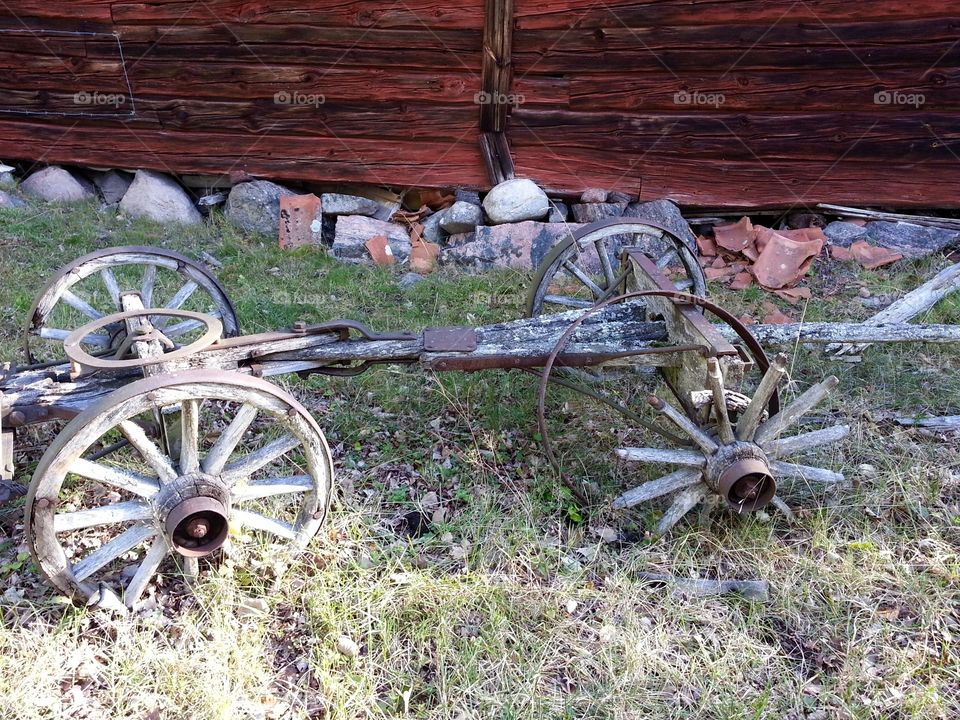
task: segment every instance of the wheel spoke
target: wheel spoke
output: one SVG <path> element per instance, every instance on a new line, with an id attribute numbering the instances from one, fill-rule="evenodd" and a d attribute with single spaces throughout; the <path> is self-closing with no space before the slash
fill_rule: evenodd
<path id="1" fill-rule="evenodd" d="M 621 458 L 627 461 L 636 462 L 673 464 L 696 468 L 701 468 L 707 463 L 703 453 L 695 451 L 679 449 L 645 448 L 621 448 L 616 450 L 616 454 Z"/>
<path id="2" fill-rule="evenodd" d="M 595 298 L 599 298 L 604 292 L 587 274 L 584 270 L 570 260 L 565 260 L 562 264 L 563 268 L 576 279 L 586 286 L 591 292 Z"/>
<path id="3" fill-rule="evenodd" d="M 296 532 L 291 524 L 279 520 L 267 517 L 258 513 L 235 509 L 232 514 L 234 520 L 243 527 L 268 532 L 283 538 L 292 540 L 296 539 Z"/>
<path id="4" fill-rule="evenodd" d="M 103 317 L 103 315 L 85 300 L 80 297 L 69 290 L 64 290 L 61 294 L 61 299 L 72 307 L 88 317 L 95 320 Z"/>
<path id="5" fill-rule="evenodd" d="M 112 300 L 115 306 L 118 310 L 122 310 L 120 299 L 120 289 L 115 274 L 108 266 L 100 271 L 100 277 Z"/>
<path id="6" fill-rule="evenodd" d="M 712 396 L 712 400 L 717 421 L 718 434 L 723 443 L 732 443 L 735 439 L 734 431 L 730 421 L 727 409 L 723 377 L 720 365 L 715 358 L 709 358 L 707 363 L 708 369 L 707 380 Z"/>
<path id="7" fill-rule="evenodd" d="M 134 525 L 113 539 L 89 554 L 81 561 L 73 565 L 73 575 L 78 582 L 82 582 L 93 574 L 141 543 L 157 535 L 155 528 L 147 525 Z"/>
<path id="8" fill-rule="evenodd" d="M 659 478 L 645 483 L 624 493 L 613 501 L 613 508 L 618 509 L 624 509 L 686 487 L 699 481 L 702 476 L 701 470 L 689 469 L 682 469 Z"/>
<path id="9" fill-rule="evenodd" d="M 708 455 L 717 450 L 717 444 L 708 436 L 692 421 L 669 404 L 652 394 L 648 399 L 650 405 L 667 417 L 690 437 L 701 450 Z"/>
<path id="10" fill-rule="evenodd" d="M 243 404 L 234 418 L 216 441 L 203 460 L 202 465 L 204 472 L 213 475 L 218 475 L 223 471 L 224 467 L 245 433 L 258 414 L 258 410 L 253 405 Z"/>
<path id="11" fill-rule="evenodd" d="M 240 502 L 285 494 L 309 492 L 315 489 L 313 478 L 309 475 L 297 475 L 299 476 L 279 477 L 255 480 L 246 485 L 237 488 L 233 493 L 233 501 Z"/>
<path id="12" fill-rule="evenodd" d="M 200 320 L 191 319 L 173 325 L 164 331 L 164 335 L 169 339 L 173 339 L 186 333 L 207 326 L 204 322 Z M 220 318 L 220 312 L 208 313 L 213 317 Z"/>
<path id="13" fill-rule="evenodd" d="M 197 471 L 200 467 L 199 458 L 199 401 L 193 399 L 182 401 L 180 409 L 181 417 L 180 474 L 183 475 Z"/>
<path id="14" fill-rule="evenodd" d="M 147 498 L 151 497 L 159 491 L 159 484 L 157 480 L 131 471 L 90 461 L 83 458 L 77 458 L 69 468 L 68 472 L 127 491 L 139 496 Z"/>
<path id="15" fill-rule="evenodd" d="M 144 268 L 143 278 L 141 288 L 141 297 L 144 308 L 151 308 L 152 306 L 157 270 L 157 265 L 147 264 Z"/>
<path id="16" fill-rule="evenodd" d="M 845 478 L 843 474 L 834 472 L 827 469 L 779 461 L 774 461 L 770 463 L 771 471 L 780 476 L 795 478 L 829 484 L 843 482 Z"/>
<path id="17" fill-rule="evenodd" d="M 152 469 L 157 473 L 161 483 L 168 483 L 175 479 L 178 475 L 171 461 L 152 440 L 148 438 L 143 429 L 135 423 L 129 420 L 119 422 L 119 428 L 124 435 L 137 450 Z"/>
<path id="18" fill-rule="evenodd" d="M 783 499 L 775 495 L 771 500 L 771 505 L 777 509 L 787 518 L 788 522 L 793 522 L 796 520 L 796 516 L 792 510 Z"/>
<path id="19" fill-rule="evenodd" d="M 850 427 L 846 425 L 839 425 L 813 431 L 791 437 L 778 439 L 767 442 L 761 447 L 771 458 L 777 458 L 787 456 L 810 449 L 839 441 L 847 437 L 850 432 Z"/>
<path id="20" fill-rule="evenodd" d="M 658 524 L 656 531 L 657 536 L 665 534 L 689 511 L 707 496 L 710 492 L 708 486 L 702 482 L 685 489 L 678 493 L 672 504 L 665 513 Z"/>
<path id="21" fill-rule="evenodd" d="M 43 339 L 58 341 L 62 341 L 67 339 L 71 333 L 71 331 L 53 328 L 41 328 L 38 335 Z M 94 333 L 84 337 L 83 342 L 85 344 L 100 347 L 107 347 L 110 341 L 107 336 Z"/>
<path id="22" fill-rule="evenodd" d="M 228 484 L 232 485 L 241 479 L 248 477 L 258 470 L 264 467 L 299 445 L 299 441 L 294 436 L 284 436 L 241 458 L 224 466 L 223 474 L 229 477 Z"/>
<path id="23" fill-rule="evenodd" d="M 185 302 L 189 299 L 198 288 L 198 284 L 192 280 L 188 280 L 174 295 L 165 307 L 171 310 L 175 310 L 181 308 Z"/>
<path id="24" fill-rule="evenodd" d="M 615 274 L 611 265 L 610 259 L 605 247 L 603 239 L 594 240 L 594 244 L 606 282 L 605 289 L 609 289 L 615 282 Z"/>
<path id="25" fill-rule="evenodd" d="M 754 436 L 754 441 L 762 445 L 780 435 L 785 429 L 829 395 L 839 382 L 837 376 L 829 376 L 803 393 L 790 404 L 776 415 L 760 425 Z"/>
<path id="26" fill-rule="evenodd" d="M 762 378 L 750 403 L 739 419 L 736 430 L 737 438 L 741 440 L 749 440 L 753 437 L 763 412 L 767 407 L 770 399 L 786 372 L 787 358 L 785 354 L 778 354 Z"/>
<path id="27" fill-rule="evenodd" d="M 152 515 L 152 509 L 148 503 L 138 500 L 110 504 L 90 509 L 61 513 L 54 515 L 54 532 L 66 532 L 98 526 L 150 519 Z"/>
<path id="28" fill-rule="evenodd" d="M 192 584 L 196 582 L 199 577 L 199 558 L 193 557 L 178 556 L 178 561 L 184 577 L 188 584 Z"/>
<path id="29" fill-rule="evenodd" d="M 135 607 L 147 585 L 169 552 L 165 537 L 158 536 L 154 541 L 127 587 L 124 593 L 124 602 L 131 610 Z"/>

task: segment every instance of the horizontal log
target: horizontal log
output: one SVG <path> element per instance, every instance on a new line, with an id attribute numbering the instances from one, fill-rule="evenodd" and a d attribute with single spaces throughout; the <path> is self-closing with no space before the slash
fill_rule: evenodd
<path id="1" fill-rule="evenodd" d="M 152 2 L 112 2 L 112 18 L 119 25 L 144 24 L 193 25 L 217 22 L 232 24 L 307 24 L 342 27 L 383 28 L 482 28 L 484 16 L 483 0 L 470 0 L 464 3 L 452 4 L 443 0 L 407 0 L 397 3 L 375 2 L 371 0 L 346 0 L 318 2 L 305 2 L 301 0 L 206 0 L 202 4 L 189 0 L 156 0 Z"/>
<path id="2" fill-rule="evenodd" d="M 843 343 L 919 343 L 947 344 L 960 342 L 960 325 L 949 325 L 893 323 L 888 324 L 846 323 L 818 322 L 820 323 L 759 324 L 749 326 L 750 331 L 765 347 L 779 347 L 805 343 L 818 344 Z M 717 326 L 721 333 L 730 341 L 736 339 L 736 333 L 728 326 Z"/>
<path id="3" fill-rule="evenodd" d="M 955 162 L 960 149 L 960 136 L 955 113 L 936 113 L 913 110 L 890 114 L 868 112 L 798 113 L 767 112 L 747 113 L 728 113 L 714 108 L 647 115 L 627 115 L 622 113 L 572 112 L 533 109 L 525 105 L 512 114 L 511 141 L 514 146 L 547 143 L 555 152 L 562 153 L 568 148 L 601 148 L 608 142 L 629 156 L 639 157 L 655 146 L 657 154 L 719 161 L 824 160 L 832 163 L 841 157 L 847 162 L 862 160 L 884 162 Z M 872 104 L 872 97 L 862 104 L 868 107 Z"/>
<path id="4" fill-rule="evenodd" d="M 815 2 L 784 3 L 780 0 L 694 0 L 690 1 L 636 0 L 615 0 L 594 4 L 584 3 L 580 0 L 516 0 L 516 22 L 517 30 L 662 26 L 671 25 L 708 25 L 722 23 L 738 24 L 763 22 L 790 25 L 801 22 L 814 24 L 874 20 L 900 21 L 908 14 L 913 18 L 949 18 L 956 15 L 942 0 L 921 0 L 911 3 L 908 9 L 898 0 L 872 0 L 868 3 L 852 3 L 847 0 L 819 0 Z"/>
<path id="5" fill-rule="evenodd" d="M 346 143 L 339 139 L 294 136 L 268 132 L 261 134 L 170 131 L 146 131 L 113 121 L 109 131 L 110 143 L 105 142 L 104 127 L 85 122 L 68 126 L 12 117 L 0 122 L 0 158 L 29 160 L 44 157 L 45 161 L 102 167 L 145 168 L 164 172 L 217 175 L 235 171 L 283 181 L 309 180 L 356 182 L 419 187 L 484 187 L 488 181 L 475 137 L 469 131 L 455 138 L 444 137 L 412 141 L 357 138 Z"/>
<path id="6" fill-rule="evenodd" d="M 671 73 L 664 70 L 626 74 L 613 83 L 605 73 L 575 73 L 570 76 L 568 110 L 587 112 L 608 111 L 652 113 L 657 112 L 671 113 L 691 108 L 694 94 L 721 96 L 719 106 L 724 112 L 774 110 L 786 113 L 859 111 L 902 113 L 905 106 L 894 102 L 895 97 L 905 100 L 912 96 L 923 95 L 923 111 L 956 110 L 960 105 L 960 68 L 939 66 L 921 75 L 915 67 L 873 69 L 865 67 L 835 68 L 829 72 L 815 73 L 787 68 L 711 68 L 696 72 Z M 542 105 L 553 107 L 558 103 L 555 93 L 541 99 L 535 84 L 524 96 L 526 108 Z"/>

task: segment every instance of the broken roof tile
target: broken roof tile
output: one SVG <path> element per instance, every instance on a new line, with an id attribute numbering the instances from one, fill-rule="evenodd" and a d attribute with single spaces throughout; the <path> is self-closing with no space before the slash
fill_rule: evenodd
<path id="1" fill-rule="evenodd" d="M 777 232 L 769 231 L 766 235 L 766 243 L 752 269 L 754 275 L 761 286 L 770 289 L 780 289 L 794 285 L 806 273 L 813 261 L 819 254 L 824 243 L 819 240 L 793 240 Z"/>
<path id="2" fill-rule="evenodd" d="M 732 290 L 740 290 L 745 289 L 753 285 L 753 276 L 748 271 L 743 271 L 736 274 L 733 278 L 729 286 Z"/>
<path id="3" fill-rule="evenodd" d="M 894 262 L 903 258 L 903 254 L 883 248 L 872 246 L 865 241 L 861 240 L 852 244 L 850 248 L 850 252 L 852 256 L 860 265 L 866 269 L 875 269 Z"/>
<path id="4" fill-rule="evenodd" d="M 755 230 L 749 218 L 745 216 L 736 223 L 714 226 L 714 232 L 715 240 L 717 246 L 733 252 L 739 252 L 749 245 L 755 239 Z"/>

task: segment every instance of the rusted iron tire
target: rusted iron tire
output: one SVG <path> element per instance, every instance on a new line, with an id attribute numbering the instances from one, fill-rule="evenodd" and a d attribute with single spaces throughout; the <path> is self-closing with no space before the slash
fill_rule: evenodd
<path id="1" fill-rule="evenodd" d="M 659 256 L 651 258 L 659 264 L 676 255 L 686 274 L 677 284 L 678 290 L 705 297 L 707 292 L 705 275 L 697 260 L 695 251 L 666 227 L 641 218 L 610 218 L 582 226 L 552 248 L 536 271 L 526 302 L 526 315 L 533 317 L 548 311 L 551 305 L 567 310 L 577 307 L 587 308 L 600 301 L 623 293 L 629 288 L 626 279 L 620 280 L 623 274 L 619 266 L 617 247 L 618 239 L 626 235 L 645 236 L 666 245 L 666 251 Z M 599 275 L 589 279 L 596 287 L 590 288 L 584 279 L 575 277 L 564 264 L 574 262 L 586 246 L 592 246 L 601 265 L 605 257 L 610 264 L 601 268 L 602 279 Z M 550 294 L 549 290 L 563 273 L 581 285 L 580 292 L 582 296 L 577 298 Z M 586 298 L 586 292 L 592 295 Z"/>
<path id="2" fill-rule="evenodd" d="M 304 548 L 322 526 L 330 503 L 333 478 L 332 458 L 323 433 L 307 410 L 289 394 L 265 380 L 223 371 L 195 370 L 147 378 L 121 388 L 82 412 L 62 430 L 40 461 L 30 485 L 26 506 L 27 541 L 39 568 L 54 587 L 78 601 L 86 601 L 102 584 L 117 586 L 129 607 L 134 607 L 163 561 L 176 551 L 184 572 L 192 578 L 198 571 L 197 556 L 215 553 L 229 535 L 235 546 L 249 531 L 272 544 L 264 550 L 273 563 Z M 137 419 L 160 409 L 180 412 L 179 452 L 170 452 L 147 436 Z M 112 453 L 109 463 L 84 458 L 97 443 L 119 434 L 131 443 L 127 454 Z M 183 541 L 180 526 L 196 532 L 200 521 L 209 522 L 191 546 Z M 127 582 L 120 566 L 129 566 L 131 553 L 137 553 L 139 566 Z M 204 544 L 205 533 L 218 530 L 217 543 Z M 212 445 L 204 439 L 218 434 Z"/>

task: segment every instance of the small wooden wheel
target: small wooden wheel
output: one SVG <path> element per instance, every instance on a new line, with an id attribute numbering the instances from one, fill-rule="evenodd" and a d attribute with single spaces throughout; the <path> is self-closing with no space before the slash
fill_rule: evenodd
<path id="1" fill-rule="evenodd" d="M 706 279 L 693 251 L 671 231 L 651 221 L 637 218 L 612 218 L 583 226 L 555 246 L 538 267 L 527 301 L 527 315 L 532 317 L 546 313 L 561 312 L 576 308 L 588 308 L 603 300 L 625 293 L 630 269 L 621 268 L 620 260 L 621 250 L 633 246 L 641 247 L 661 269 L 680 266 L 683 272 L 676 279 L 676 289 L 696 295 L 706 296 Z"/>
<path id="2" fill-rule="evenodd" d="M 64 350 L 71 361 L 87 371 L 107 370 L 122 370 L 138 368 L 188 357 L 212 345 L 223 336 L 223 325 L 219 319 L 205 314 L 179 310 L 166 310 L 144 309 L 116 313 L 93 321 L 72 332 L 64 342 Z M 134 319 L 148 320 L 152 325 L 136 328 L 144 331 L 141 335 L 129 335 L 111 357 L 93 356 L 83 346 L 89 343 L 89 337 L 98 337 L 110 328 L 125 327 L 125 321 Z M 159 340 L 168 352 L 156 356 L 125 358 L 133 341 Z M 171 338 L 179 338 L 201 328 L 206 328 L 202 335 L 185 346 L 178 348 Z M 167 322 L 171 319 L 180 320 L 177 324 L 167 327 Z"/>
<path id="3" fill-rule="evenodd" d="M 82 413 L 67 425 L 41 459 L 31 483 L 26 504 L 27 539 L 39 568 L 58 590 L 83 602 L 102 586 L 120 591 L 127 606 L 133 608 L 169 556 L 176 555 L 187 577 L 197 576 L 200 558 L 211 556 L 229 540 L 232 554 L 258 549 L 276 560 L 304 548 L 323 524 L 330 500 L 333 474 L 331 455 L 323 434 L 307 410 L 288 394 L 264 380 L 221 371 L 196 370 L 148 378 L 119 389 Z M 145 429 L 154 412 L 179 412 L 179 436 L 155 442 Z M 88 459 L 98 442 L 126 438 L 130 445 L 104 459 Z"/>
<path id="4" fill-rule="evenodd" d="M 178 253 L 154 247 L 116 247 L 98 251 L 77 259 L 59 270 L 37 296 L 29 313 L 22 344 L 28 363 L 63 360 L 62 342 L 75 330 L 88 322 L 122 310 L 121 296 L 128 292 L 139 292 L 144 308 L 198 311 L 222 320 L 226 338 L 239 335 L 239 325 L 235 311 L 223 287 L 204 266 Z M 123 341 L 123 333 L 101 332 L 88 336 L 87 343 L 106 353 Z"/>

